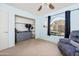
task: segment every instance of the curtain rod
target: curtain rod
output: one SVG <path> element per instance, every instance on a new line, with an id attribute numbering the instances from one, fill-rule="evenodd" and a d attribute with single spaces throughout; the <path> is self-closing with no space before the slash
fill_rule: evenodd
<path id="1" fill-rule="evenodd" d="M 55 16 L 66 12 L 64 11 L 65 12 L 58 13 L 54 15 L 48 15 L 51 16 Z M 74 11 L 79 10 L 79 8 L 71 10 L 66 10 L 69 11 Z M 46 18 L 48 18 L 47 16 Z"/>

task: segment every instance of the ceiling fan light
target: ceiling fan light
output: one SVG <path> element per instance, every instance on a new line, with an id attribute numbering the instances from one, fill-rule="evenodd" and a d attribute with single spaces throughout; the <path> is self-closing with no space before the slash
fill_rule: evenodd
<path id="1" fill-rule="evenodd" d="M 38 10 L 39 12 L 42 8 L 42 5 L 40 5 L 40 8 L 39 6 Z"/>
<path id="2" fill-rule="evenodd" d="M 54 7 L 50 2 L 49 7 L 50 9 L 54 9 Z"/>
<path id="3" fill-rule="evenodd" d="M 43 6 L 47 6 L 51 9 L 54 9 L 54 6 L 50 3 L 45 3 L 41 5 L 40 6 L 38 9 L 38 11 L 42 11 L 41 10 Z"/>

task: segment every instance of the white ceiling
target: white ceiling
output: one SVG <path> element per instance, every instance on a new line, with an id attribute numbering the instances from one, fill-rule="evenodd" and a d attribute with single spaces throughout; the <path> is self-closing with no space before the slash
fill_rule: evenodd
<path id="1" fill-rule="evenodd" d="M 36 15 L 41 16 L 52 12 L 65 7 L 75 4 L 76 3 L 53 3 L 53 4 L 55 8 L 55 9 L 52 10 L 50 9 L 46 6 L 43 7 L 41 11 L 37 11 L 37 10 L 39 7 L 41 3 L 7 3 L 7 4 L 20 9 L 27 11 Z"/>

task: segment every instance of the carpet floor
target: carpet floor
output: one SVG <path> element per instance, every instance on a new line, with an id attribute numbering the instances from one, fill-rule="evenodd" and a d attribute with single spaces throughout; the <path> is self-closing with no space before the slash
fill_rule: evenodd
<path id="1" fill-rule="evenodd" d="M 59 50 L 56 44 L 54 44 L 54 43 L 43 40 L 39 40 L 38 38 L 38 40 L 34 39 L 29 39 L 31 40 L 22 41 L 18 43 L 13 47 L 3 50 L 0 51 L 0 56 L 62 56 L 62 55 Z"/>

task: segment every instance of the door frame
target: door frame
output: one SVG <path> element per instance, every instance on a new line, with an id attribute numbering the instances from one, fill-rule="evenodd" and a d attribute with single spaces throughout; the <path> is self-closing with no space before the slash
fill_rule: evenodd
<path id="1" fill-rule="evenodd" d="M 15 30 L 16 26 L 16 17 L 20 17 L 28 19 L 34 20 L 34 27 L 35 25 L 36 23 L 35 19 L 30 18 L 28 17 L 17 15 L 15 13 L 14 17 L 15 21 L 15 26 L 14 30 L 15 34 L 15 42 L 14 40 L 16 46 L 16 35 L 17 37 L 16 32 L 16 28 Z M 35 26 L 34 28 L 35 32 L 34 30 L 34 40 L 35 38 L 36 34 L 35 36 L 36 31 L 36 27 Z"/>

